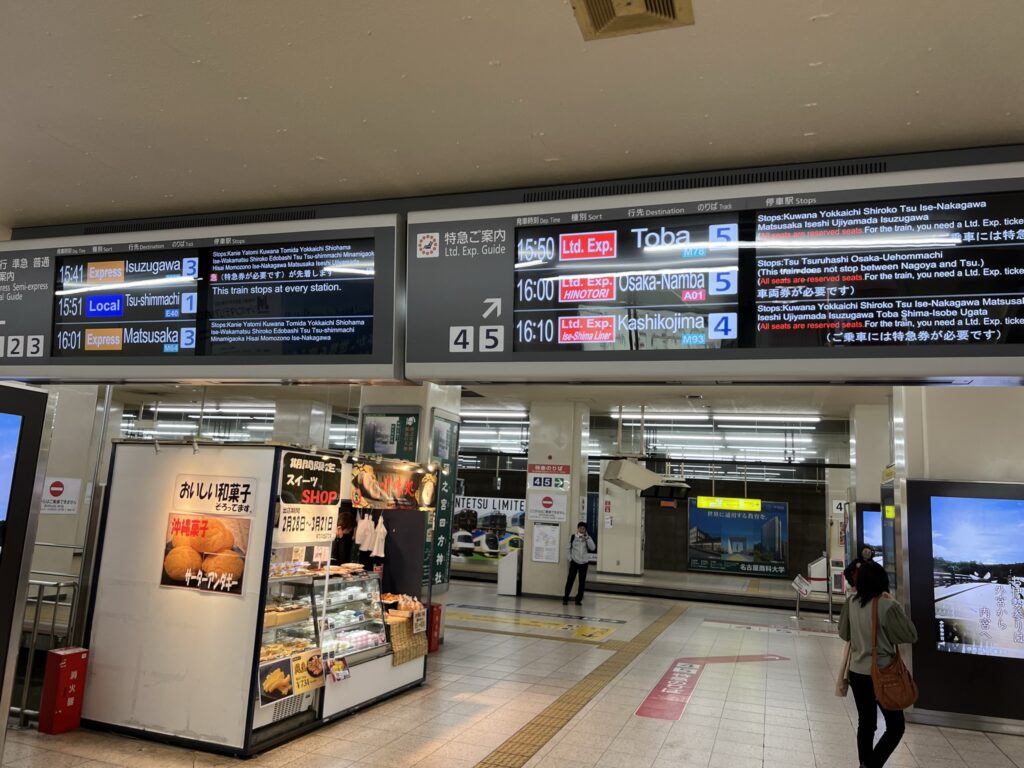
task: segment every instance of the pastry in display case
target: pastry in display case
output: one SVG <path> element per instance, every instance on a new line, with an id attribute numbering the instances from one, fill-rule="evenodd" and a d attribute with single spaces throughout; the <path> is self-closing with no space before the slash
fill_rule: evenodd
<path id="1" fill-rule="evenodd" d="M 321 582 L 326 587 L 317 596 L 317 612 L 320 617 L 323 657 L 329 661 L 343 657 L 352 665 L 385 653 L 388 645 L 381 603 L 380 578 L 378 574 L 360 573 L 352 569 L 349 576 L 332 576 Z"/>

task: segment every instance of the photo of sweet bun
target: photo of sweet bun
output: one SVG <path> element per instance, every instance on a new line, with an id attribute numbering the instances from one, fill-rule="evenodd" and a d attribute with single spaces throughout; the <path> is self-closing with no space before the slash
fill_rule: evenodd
<path id="1" fill-rule="evenodd" d="M 236 580 L 240 580 L 244 571 L 244 560 L 230 548 L 207 556 L 202 563 L 203 571 L 207 573 L 215 573 L 219 575 L 229 575 Z"/>
<path id="2" fill-rule="evenodd" d="M 175 581 L 184 581 L 186 573 L 190 570 L 194 573 L 198 572 L 203 565 L 202 557 L 192 546 L 174 546 L 166 555 L 164 562 L 164 571 L 169 578 Z"/>
<path id="3" fill-rule="evenodd" d="M 234 546 L 235 540 L 234 534 L 231 531 L 221 520 L 214 518 L 207 518 L 206 522 L 208 523 L 206 534 L 201 540 L 201 551 L 204 553 L 219 553 L 223 550 L 230 549 Z"/>

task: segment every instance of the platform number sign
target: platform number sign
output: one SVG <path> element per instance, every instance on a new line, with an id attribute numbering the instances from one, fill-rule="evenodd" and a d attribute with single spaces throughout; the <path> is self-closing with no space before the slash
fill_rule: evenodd
<path id="1" fill-rule="evenodd" d="M 501 325 L 454 325 L 449 327 L 449 353 L 470 353 L 474 351 L 496 353 L 504 352 L 505 346 L 505 327 Z M 484 320 L 493 315 L 497 318 L 502 316 L 502 302 L 500 298 L 488 298 L 483 301 L 485 308 L 481 316 Z"/>

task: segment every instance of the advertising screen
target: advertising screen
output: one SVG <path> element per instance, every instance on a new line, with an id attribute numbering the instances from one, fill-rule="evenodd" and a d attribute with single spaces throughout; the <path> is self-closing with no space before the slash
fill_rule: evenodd
<path id="1" fill-rule="evenodd" d="M 875 552 L 874 561 L 884 566 L 882 520 L 882 510 L 863 510 L 862 518 L 861 545 L 869 547 Z"/>
<path id="2" fill-rule="evenodd" d="M 21 428 L 22 417 L 14 414 L 0 413 L 0 549 L 3 545 L 7 517 Z"/>
<path id="3" fill-rule="evenodd" d="M 735 346 L 738 339 L 738 224 L 735 216 L 689 216 L 613 222 L 595 226 L 572 225 L 524 228 L 516 230 L 514 305 L 514 349 L 583 351 L 708 349 Z"/>
<path id="4" fill-rule="evenodd" d="M 955 653 L 1024 658 L 1024 500 L 1013 499 L 931 496 L 931 530 L 934 579 L 935 639 L 939 651 Z"/>
<path id="5" fill-rule="evenodd" d="M 712 571 L 781 577 L 786 575 L 788 563 L 788 503 L 759 501 L 755 504 L 720 505 L 701 496 L 689 500 L 689 571 Z M 756 500 L 733 500 L 748 502 Z M 741 507 L 731 509 L 726 506 Z"/>

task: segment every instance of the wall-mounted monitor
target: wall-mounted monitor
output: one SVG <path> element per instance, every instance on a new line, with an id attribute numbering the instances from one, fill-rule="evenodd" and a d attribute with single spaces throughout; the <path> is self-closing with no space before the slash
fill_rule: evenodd
<path id="1" fill-rule="evenodd" d="M 1024 485 L 1008 484 L 926 481 L 907 481 L 907 512 L 911 615 L 921 637 L 913 651 L 913 669 L 922 694 L 917 709 L 1024 720 L 1024 703 L 1007 681 L 1021 676 L 1024 666 Z"/>
<path id="2" fill-rule="evenodd" d="M 411 213 L 408 231 L 409 324 L 406 351 L 408 373 L 415 378 L 471 380 L 628 380 L 670 376 L 691 380 L 794 379 L 820 375 L 835 379 L 1021 375 L 1024 344 L 1024 196 L 1020 167 L 993 165 L 942 171 L 653 193 Z M 459 301 L 437 303 L 436 295 L 457 294 Z"/>
<path id="3" fill-rule="evenodd" d="M 154 377 L 210 376 L 220 378 L 395 378 L 396 342 L 395 216 L 353 218 L 13 242 L 0 245 L 0 292 L 6 291 L 0 314 L 0 373 L 25 378 L 108 378 L 113 365 L 119 378 L 136 374 Z"/>

